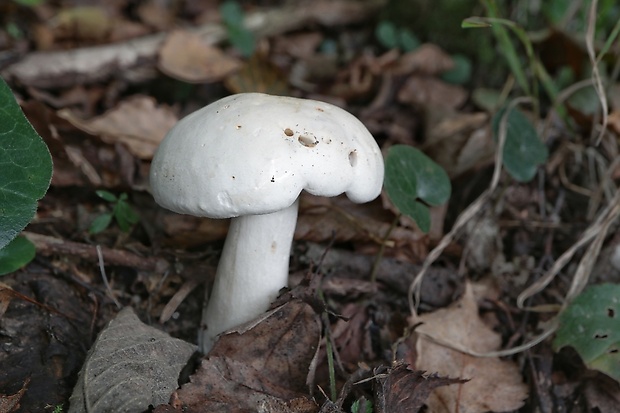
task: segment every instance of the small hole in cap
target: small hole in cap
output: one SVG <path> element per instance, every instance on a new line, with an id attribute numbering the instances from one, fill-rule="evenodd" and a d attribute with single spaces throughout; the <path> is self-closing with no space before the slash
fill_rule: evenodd
<path id="1" fill-rule="evenodd" d="M 348 156 L 349 162 L 352 167 L 355 167 L 357 163 L 357 152 L 358 151 L 354 150 L 350 152 Z"/>
<path id="2" fill-rule="evenodd" d="M 318 142 L 314 137 L 305 135 L 300 135 L 298 139 L 299 143 L 306 147 L 315 147 L 318 143 Z"/>

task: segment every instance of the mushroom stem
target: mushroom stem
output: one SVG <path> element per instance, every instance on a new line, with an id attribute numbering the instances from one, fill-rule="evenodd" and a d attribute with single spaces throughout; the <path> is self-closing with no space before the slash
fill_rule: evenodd
<path id="1" fill-rule="evenodd" d="M 270 303 L 277 297 L 280 290 L 288 285 L 289 258 L 298 212 L 298 200 L 290 206 L 282 210 L 268 214 L 240 216 L 232 219 L 216 274 L 215 280 L 207 306 L 203 310 L 201 330 L 199 334 L 199 345 L 203 353 L 207 353 L 212 347 L 217 335 L 232 328 L 250 321 L 269 308 Z"/>

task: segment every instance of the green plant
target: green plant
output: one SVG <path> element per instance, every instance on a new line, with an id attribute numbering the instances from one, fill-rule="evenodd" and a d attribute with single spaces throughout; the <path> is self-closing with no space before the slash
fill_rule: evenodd
<path id="1" fill-rule="evenodd" d="M 502 155 L 503 164 L 509 174 L 516 180 L 520 182 L 528 182 L 535 176 L 538 166 L 546 162 L 548 155 L 548 150 L 539 137 L 537 132 L 530 120 L 518 109 L 513 108 L 507 113 L 506 126 L 506 138 Z M 503 108 L 494 115 L 492 122 L 493 137 L 497 141 L 499 137 L 501 121 L 506 113 L 507 108 Z"/>
<path id="2" fill-rule="evenodd" d="M 452 69 L 441 74 L 441 78 L 445 81 L 449 83 L 456 84 L 464 84 L 471 79 L 472 71 L 472 65 L 471 60 L 467 57 L 463 55 L 459 54 L 452 55 L 454 66 Z"/>
<path id="3" fill-rule="evenodd" d="M 602 372 L 620 382 L 620 302 L 618 298 L 620 294 L 620 285 L 610 284 L 601 284 L 589 287 L 573 300 L 561 313 L 559 317 L 559 326 L 553 344 L 554 351 L 558 351 L 564 347 L 569 346 L 574 348 L 588 367 Z"/>
<path id="4" fill-rule="evenodd" d="M 417 149 L 406 145 L 394 145 L 389 149 L 385 162 L 385 174 L 384 187 L 390 199 L 399 211 L 413 219 L 422 231 L 429 232 L 431 223 L 430 211 L 427 205 L 437 206 L 445 203 L 449 199 L 451 191 L 450 181 L 444 169 L 423 153 Z"/>
<path id="5" fill-rule="evenodd" d="M 123 193 L 118 197 L 107 191 L 103 190 L 99 190 L 95 193 L 102 199 L 112 204 L 112 211 L 104 213 L 95 218 L 91 224 L 89 230 L 90 234 L 96 234 L 105 230 L 111 223 L 113 218 L 115 220 L 122 232 L 128 232 L 134 224 L 139 223 L 140 217 L 130 205 L 127 201 L 128 197 L 126 193 Z"/>
<path id="6" fill-rule="evenodd" d="M 380 22 L 375 29 L 375 36 L 381 45 L 388 49 L 400 49 L 406 52 L 414 50 L 419 46 L 421 42 L 409 29 L 395 25 L 393 22 L 385 20 Z"/>
<path id="7" fill-rule="evenodd" d="M 45 195 L 50 184 L 52 173 L 52 161 L 50 153 L 45 143 L 25 117 L 7 84 L 0 77 L 0 275 L 14 271 L 30 262 L 34 256 L 34 246 L 25 238 L 18 237 L 18 235 L 32 219 L 37 209 L 37 201 Z"/>
<path id="8" fill-rule="evenodd" d="M 219 10 L 222 20 L 226 28 L 229 40 L 232 45 L 241 52 L 242 56 L 249 57 L 255 52 L 255 41 L 253 33 L 248 30 L 244 25 L 244 14 L 239 2 L 232 0 L 226 0 L 220 5 Z"/>
<path id="9" fill-rule="evenodd" d="M 364 398 L 360 398 L 362 399 L 355 400 L 352 404 L 350 409 L 351 413 L 373 413 L 373 407 L 372 403 Z"/>

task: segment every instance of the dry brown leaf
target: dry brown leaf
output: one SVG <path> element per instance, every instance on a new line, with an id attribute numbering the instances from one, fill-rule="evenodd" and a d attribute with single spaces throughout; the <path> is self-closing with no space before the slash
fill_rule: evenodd
<path id="1" fill-rule="evenodd" d="M 177 122 L 178 118 L 169 107 L 162 105 L 158 106 L 156 101 L 149 96 L 136 95 L 121 102 L 116 107 L 97 117 L 87 120 L 80 119 L 67 109 L 59 111 L 58 116 L 68 121 L 76 127 L 90 134 L 100 136 L 103 141 L 109 144 L 120 142 L 126 145 L 132 154 L 142 159 L 148 160 L 152 158 L 157 147 L 169 129 Z"/>
<path id="2" fill-rule="evenodd" d="M 397 100 L 402 103 L 408 103 L 413 105 L 426 107 L 431 106 L 454 109 L 461 107 L 467 99 L 468 95 L 466 90 L 459 86 L 446 83 L 434 77 L 418 76 L 413 75 L 409 77 L 398 93 Z"/>
<path id="3" fill-rule="evenodd" d="M 305 395 L 308 391 L 307 381 L 319 347 L 320 325 L 318 318 L 310 306 L 298 300 L 292 300 L 257 320 L 224 335 L 218 340 L 195 374 L 190 378 L 191 382 L 185 385 L 173 395 L 170 406 L 159 406 L 155 412 L 183 411 L 202 412 L 243 412 L 256 411 L 259 405 L 260 411 L 278 413 L 285 412 L 313 413 L 319 411 L 316 403 Z"/>
<path id="4" fill-rule="evenodd" d="M 425 375 L 423 371 L 413 371 L 406 364 L 402 363 L 388 369 L 383 366 L 375 369 L 374 373 L 376 377 L 377 397 L 375 401 L 376 408 L 379 412 L 402 413 L 416 413 L 424 404 L 432 390 L 441 387 L 453 384 L 466 382 L 464 380 L 441 377 L 434 375 Z"/>
<path id="5" fill-rule="evenodd" d="M 187 82 L 198 83 L 219 81 L 239 69 L 242 65 L 240 60 L 226 54 L 220 49 L 205 42 L 199 35 L 185 31 L 177 30 L 168 35 L 160 50 L 158 68 L 170 76 Z"/>
<path id="6" fill-rule="evenodd" d="M 155 328 L 142 323 L 130 307 L 126 307 L 102 330 L 87 356 L 70 399 L 69 413 L 88 412 L 93 413 L 119 411 L 136 412 L 148 409 L 148 405 L 157 405 L 166 401 L 178 386 L 178 378 L 181 371 L 196 350 L 195 346 L 167 334 Z"/>
<path id="7" fill-rule="evenodd" d="M 233 93 L 242 93 L 255 92 L 272 94 L 277 95 L 287 95 L 289 90 L 288 85 L 283 75 L 278 68 L 273 65 L 262 53 L 258 52 L 253 55 L 242 67 L 240 70 L 226 77 L 224 81 L 225 86 Z"/>
<path id="8" fill-rule="evenodd" d="M 461 113 L 452 111 L 439 110 L 435 108 L 429 108 L 426 112 L 425 151 L 428 155 L 442 166 L 450 176 L 454 177 L 493 159 L 495 146 L 493 143 L 489 125 L 489 115 L 483 112 L 473 113 Z"/>
<path id="9" fill-rule="evenodd" d="M 63 9 L 52 19 L 50 23 L 55 32 L 55 37 L 62 38 L 72 38 L 78 40 L 95 40 L 102 41 L 108 36 L 112 29 L 115 20 L 102 8 L 95 6 L 79 6 L 70 8 Z"/>
<path id="10" fill-rule="evenodd" d="M 615 110 L 609 114 L 608 121 L 608 127 L 613 130 L 616 134 L 620 135 L 620 110 Z"/>
<path id="11" fill-rule="evenodd" d="M 454 68 L 454 63 L 451 57 L 439 47 L 433 44 L 424 44 L 416 49 L 401 56 L 389 69 L 393 74 L 402 75 L 416 73 L 434 76 Z"/>
<path id="12" fill-rule="evenodd" d="M 478 315 L 478 308 L 473 292 L 472 286 L 468 284 L 462 298 L 450 307 L 410 319 L 410 325 L 424 323 L 415 330 L 420 333 L 416 343 L 418 358 L 416 368 L 430 372 L 436 372 L 443 376 L 471 379 L 467 383 L 436 389 L 431 395 L 427 403 L 430 413 L 468 413 L 499 412 L 515 410 L 522 406 L 527 396 L 527 388 L 522 381 L 522 377 L 516 364 L 496 358 L 482 358 L 470 356 L 435 343 L 429 339 L 425 335 L 481 353 L 499 350 L 501 343 L 501 337 L 485 324 Z"/>
<path id="13" fill-rule="evenodd" d="M 291 34 L 284 36 L 275 37 L 273 48 L 274 53 L 285 53 L 291 56 L 301 59 L 309 58 L 314 56 L 318 47 L 323 40 L 323 34 L 319 32 L 309 32 L 307 33 Z"/>

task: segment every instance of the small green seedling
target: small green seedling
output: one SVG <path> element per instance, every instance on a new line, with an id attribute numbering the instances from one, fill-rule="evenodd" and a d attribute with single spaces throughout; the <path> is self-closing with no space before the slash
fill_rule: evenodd
<path id="1" fill-rule="evenodd" d="M 239 2 L 232 0 L 226 0 L 220 5 L 219 10 L 222 20 L 226 28 L 230 43 L 245 57 L 249 57 L 254 53 L 256 44 L 254 36 L 244 25 L 244 14 Z"/>
<path id="2" fill-rule="evenodd" d="M 610 284 L 601 284 L 589 287 L 573 300 L 559 316 L 559 326 L 553 344 L 554 351 L 558 351 L 564 347 L 569 346 L 574 348 L 588 367 L 603 372 L 620 383 L 620 285 Z"/>
<path id="3" fill-rule="evenodd" d="M 372 403 L 364 398 L 360 398 L 352 403 L 351 408 L 351 413 L 373 413 L 373 407 Z"/>
<path id="4" fill-rule="evenodd" d="M 471 79 L 472 73 L 472 65 L 471 60 L 467 57 L 461 54 L 456 54 L 451 56 L 455 66 L 451 69 L 441 74 L 441 78 L 445 81 L 449 83 L 461 85 L 467 83 Z"/>
<path id="5" fill-rule="evenodd" d="M 375 33 L 376 38 L 382 46 L 388 49 L 399 49 L 408 52 L 416 49 L 421 43 L 419 39 L 407 28 L 396 26 L 392 21 L 382 21 L 376 26 Z"/>
<path id="6" fill-rule="evenodd" d="M 428 205 L 435 206 L 442 205 L 449 199 L 451 192 L 451 184 L 449 178 L 444 169 L 423 153 L 417 149 L 406 145 L 394 145 L 389 149 L 385 162 L 385 172 L 384 187 L 390 199 L 399 211 L 413 219 L 423 232 L 429 232 L 431 223 L 430 212 Z"/>
<path id="7" fill-rule="evenodd" d="M 95 193 L 101 198 L 113 205 L 112 211 L 102 214 L 95 219 L 91 224 L 89 231 L 92 234 L 96 234 L 105 230 L 111 224 L 113 217 L 120 228 L 123 232 L 128 232 L 134 224 L 138 223 L 140 219 L 139 215 L 135 211 L 129 204 L 127 200 L 127 194 L 123 193 L 118 197 L 107 191 L 103 190 L 99 190 Z"/>

